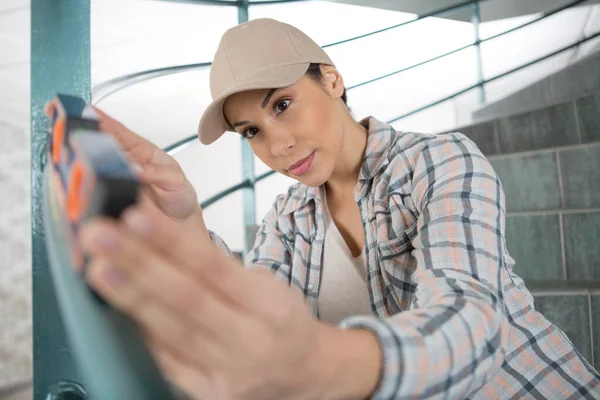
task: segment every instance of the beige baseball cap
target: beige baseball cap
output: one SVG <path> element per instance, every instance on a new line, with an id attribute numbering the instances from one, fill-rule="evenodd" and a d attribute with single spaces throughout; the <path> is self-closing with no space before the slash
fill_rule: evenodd
<path id="1" fill-rule="evenodd" d="M 293 26 L 268 18 L 260 18 L 238 25 L 226 31 L 222 37 L 213 61 L 210 72 L 210 88 L 213 101 L 204 112 L 198 125 L 198 136 L 202 144 L 209 144 L 217 140 L 229 127 L 223 115 L 223 105 L 228 96 L 239 92 L 256 89 L 272 89 L 290 86 L 302 78 L 311 63 L 325 64 L 334 66 L 333 62 L 321 47 L 305 34 Z"/>

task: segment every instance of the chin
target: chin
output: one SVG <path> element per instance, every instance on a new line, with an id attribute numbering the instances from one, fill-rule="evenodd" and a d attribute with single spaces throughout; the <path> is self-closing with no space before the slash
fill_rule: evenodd
<path id="1" fill-rule="evenodd" d="M 292 177 L 296 180 L 307 186 L 312 187 L 318 187 L 326 183 L 330 177 L 331 173 L 323 173 L 323 170 L 315 170 L 311 171 L 305 175 L 300 177 Z"/>
<path id="2" fill-rule="evenodd" d="M 327 181 L 325 180 L 305 179 L 300 180 L 298 179 L 297 178 L 298 181 L 307 186 L 312 187 L 318 187 L 325 183 Z"/>

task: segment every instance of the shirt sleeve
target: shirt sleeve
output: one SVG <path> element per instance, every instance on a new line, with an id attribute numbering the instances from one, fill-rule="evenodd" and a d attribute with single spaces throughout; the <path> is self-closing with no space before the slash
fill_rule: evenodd
<path id="1" fill-rule="evenodd" d="M 256 234 L 255 242 L 253 247 L 246 256 L 244 265 L 248 268 L 258 268 L 262 267 L 271 270 L 275 276 L 287 282 L 290 282 L 291 270 L 291 251 L 286 245 L 284 241 L 284 235 L 279 226 L 279 210 L 283 209 L 283 204 L 285 204 L 285 195 L 279 195 L 270 211 L 265 217 Z M 209 230 L 209 234 L 214 245 L 228 255 L 233 257 L 233 254 L 224 240 L 214 232 Z"/>
<path id="2" fill-rule="evenodd" d="M 256 234 L 255 242 L 253 247 L 248 253 L 245 260 L 246 268 L 261 267 L 269 269 L 277 278 L 289 283 L 291 278 L 291 250 L 286 244 L 284 237 L 285 234 L 280 227 L 279 220 L 280 211 L 283 207 L 285 196 L 280 194 L 277 198 L 272 208 L 264 218 Z"/>
<path id="3" fill-rule="evenodd" d="M 507 275 L 504 258 L 504 196 L 500 182 L 493 168 L 474 143 L 462 134 L 454 133 L 433 138 L 424 148 L 415 163 L 411 196 L 418 213 L 417 234 L 412 243 L 416 266 L 412 281 L 417 285 L 413 300 L 413 308 L 385 319 L 369 317 L 351 317 L 341 322 L 342 328 L 359 328 L 371 330 L 378 336 L 384 355 L 382 376 L 373 398 L 380 399 L 418 398 L 423 399 L 463 399 L 486 383 L 502 365 L 508 340 L 508 321 L 504 309 L 502 277 Z"/>

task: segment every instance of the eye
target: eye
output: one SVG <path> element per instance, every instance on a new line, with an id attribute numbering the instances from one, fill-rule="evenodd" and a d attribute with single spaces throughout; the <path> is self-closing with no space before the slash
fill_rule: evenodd
<path id="1" fill-rule="evenodd" d="M 253 127 L 249 127 L 251 128 L 247 128 L 242 134 L 242 137 L 246 139 L 251 139 L 255 136 L 258 131 L 258 129 Z"/>
<path id="2" fill-rule="evenodd" d="M 279 101 L 274 105 L 274 110 L 279 113 L 280 113 L 286 110 L 289 106 L 292 100 L 286 99 L 283 100 Z"/>

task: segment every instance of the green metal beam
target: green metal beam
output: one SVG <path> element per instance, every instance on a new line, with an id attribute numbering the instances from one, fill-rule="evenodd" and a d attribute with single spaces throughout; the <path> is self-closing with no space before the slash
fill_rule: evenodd
<path id="1" fill-rule="evenodd" d="M 480 7 L 479 3 L 472 3 L 472 16 L 471 20 L 474 30 L 474 43 L 476 62 L 476 68 L 478 81 L 480 85 L 478 89 L 478 99 L 480 104 L 484 104 L 486 101 L 485 91 L 485 87 L 483 83 L 484 78 L 483 75 L 483 67 L 481 51 L 480 38 Z"/>
<path id="2" fill-rule="evenodd" d="M 254 155 L 247 140 L 242 140 L 242 180 L 250 182 L 247 186 L 243 188 L 243 204 L 244 226 L 244 250 L 243 255 L 245 258 L 253 243 L 253 238 L 249 237 L 249 227 L 256 226 L 256 214 L 255 183 Z M 240 24 L 249 21 L 249 13 L 248 9 L 249 3 L 247 0 L 243 0 L 238 7 L 238 23 Z"/>
<path id="3" fill-rule="evenodd" d="M 90 0 L 31 0 L 31 203 L 32 259 L 33 323 L 33 349 L 34 399 L 84 398 L 77 395 L 77 387 L 83 379 L 77 367 L 66 336 L 62 319 L 59 312 L 46 251 L 42 215 L 43 173 L 46 160 L 46 141 L 49 124 L 43 113 L 44 104 L 52 98 L 57 91 L 77 95 L 90 100 Z"/>

